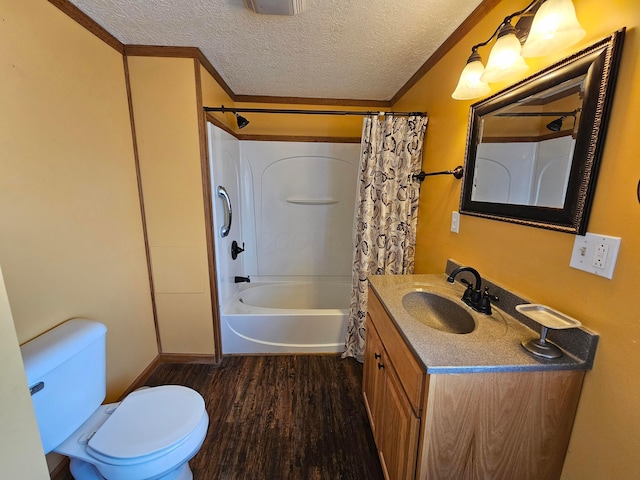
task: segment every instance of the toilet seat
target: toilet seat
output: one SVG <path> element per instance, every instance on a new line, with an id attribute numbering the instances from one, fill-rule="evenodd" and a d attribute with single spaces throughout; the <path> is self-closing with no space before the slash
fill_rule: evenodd
<path id="1" fill-rule="evenodd" d="M 132 462 L 149 461 L 180 446 L 200 422 L 205 411 L 204 401 L 198 393 L 186 387 L 175 385 L 167 385 L 158 387 L 139 390 L 128 395 L 90 439 L 87 444 L 87 453 L 98 460 L 113 464 L 128 464 Z"/>
<path id="2" fill-rule="evenodd" d="M 85 477 L 92 479 L 105 478 L 111 480 L 137 480 L 163 478 L 166 473 L 186 468 L 187 474 L 175 478 L 191 479 L 191 474 L 187 463 L 199 450 L 206 436 L 209 420 L 202 397 L 195 391 L 183 386 L 168 385 L 138 390 L 128 395 L 121 403 L 103 405 L 79 428 L 53 451 L 70 457 L 72 461 L 93 465 L 101 475 Z M 162 441 L 152 438 L 144 438 L 145 430 L 152 427 Z M 135 436 L 141 443 L 136 445 L 131 436 Z M 158 426 L 147 422 L 157 422 Z"/>

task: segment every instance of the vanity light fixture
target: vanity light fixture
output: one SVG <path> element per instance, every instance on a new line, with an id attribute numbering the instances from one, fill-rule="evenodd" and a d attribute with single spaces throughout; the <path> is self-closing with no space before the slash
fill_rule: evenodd
<path id="1" fill-rule="evenodd" d="M 452 97 L 457 100 L 467 100 L 480 97 L 491 92 L 488 83 L 510 80 L 525 72 L 528 67 L 523 57 L 532 57 L 546 55 L 560 48 L 565 48 L 578 42 L 585 34 L 576 17 L 572 0 L 534 0 L 522 10 L 509 14 L 488 39 L 472 47 L 472 52 L 462 73 Z M 490 53 L 486 69 L 483 64 L 478 49 L 489 44 L 496 37 L 496 41 Z M 516 16 L 518 20 L 514 28 L 511 22 Z"/>

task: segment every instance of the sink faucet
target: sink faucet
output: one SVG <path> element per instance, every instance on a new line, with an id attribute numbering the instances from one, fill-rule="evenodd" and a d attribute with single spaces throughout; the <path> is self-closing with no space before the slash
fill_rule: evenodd
<path id="1" fill-rule="evenodd" d="M 481 290 L 482 279 L 478 271 L 471 267 L 466 266 L 464 267 L 459 267 L 452 272 L 446 280 L 450 283 L 454 283 L 455 277 L 462 272 L 468 272 L 474 275 L 475 279 L 475 286 L 472 286 L 470 282 L 464 280 L 460 280 L 467 285 L 467 287 L 462 297 L 462 301 L 474 310 L 484 314 L 491 315 L 491 305 L 490 300 L 498 301 L 498 297 L 488 294 L 488 287 L 486 287 L 483 293 Z"/>

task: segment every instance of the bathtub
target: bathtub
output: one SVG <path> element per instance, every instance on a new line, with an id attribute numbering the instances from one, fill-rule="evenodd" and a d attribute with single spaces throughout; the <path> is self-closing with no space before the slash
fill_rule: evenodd
<path id="1" fill-rule="evenodd" d="M 223 354 L 240 353 L 299 353 L 342 352 L 344 348 L 344 341 L 349 310 L 351 281 L 326 281 L 280 282 L 274 283 L 254 282 L 252 278 L 252 283 L 244 285 L 239 293 L 222 309 L 221 324 Z"/>

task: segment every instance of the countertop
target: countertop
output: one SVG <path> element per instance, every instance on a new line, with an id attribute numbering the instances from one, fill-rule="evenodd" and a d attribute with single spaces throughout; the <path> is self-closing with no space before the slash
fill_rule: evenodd
<path id="1" fill-rule="evenodd" d="M 425 274 L 421 275 L 382 275 L 369 277 L 369 283 L 400 332 L 428 374 L 447 373 L 469 373 L 507 371 L 584 370 L 591 368 L 594 351 L 567 351 L 573 342 L 570 339 L 567 346 L 554 342 L 563 349 L 563 357 L 552 360 L 536 357 L 524 350 L 520 342 L 539 337 L 539 329 L 533 330 L 513 315 L 502 310 L 499 305 L 492 305 L 492 316 L 477 313 L 460 301 L 465 288 L 459 283 L 451 284 L 446 281 L 447 274 Z M 428 326 L 413 318 L 403 307 L 402 302 L 404 294 L 417 290 L 431 290 L 458 302 L 466 308 L 475 320 L 476 326 L 472 332 L 465 334 L 448 333 Z M 597 335 L 583 328 L 562 331 L 564 335 L 558 340 L 587 337 L 588 348 L 594 350 L 597 343 Z M 515 303 L 506 298 L 505 307 Z"/>

